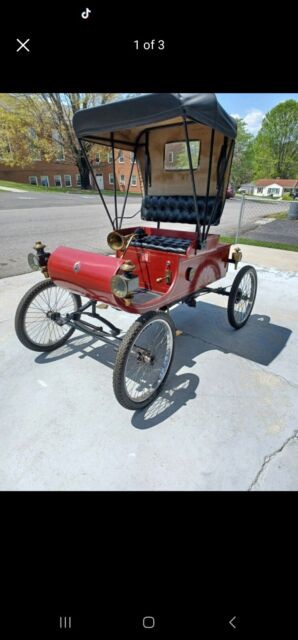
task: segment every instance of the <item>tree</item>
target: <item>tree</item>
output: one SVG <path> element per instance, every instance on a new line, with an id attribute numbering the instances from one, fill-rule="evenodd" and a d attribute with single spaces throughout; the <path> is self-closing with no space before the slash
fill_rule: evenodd
<path id="1" fill-rule="evenodd" d="M 254 139 L 253 135 L 248 132 L 244 120 L 240 119 L 237 119 L 237 134 L 231 171 L 231 182 L 237 190 L 241 184 L 246 183 L 251 181 L 253 173 L 253 143 Z"/>
<path id="2" fill-rule="evenodd" d="M 42 100 L 49 108 L 53 125 L 59 133 L 60 139 L 68 155 L 77 166 L 80 173 L 82 188 L 89 188 L 89 169 L 74 132 L 72 124 L 72 119 L 76 111 L 104 104 L 116 97 L 116 94 L 106 93 L 100 94 L 88 93 L 74 93 L 60 94 L 51 93 L 47 94 L 41 94 Z M 94 146 L 88 145 L 86 149 L 93 151 Z"/>
<path id="3" fill-rule="evenodd" d="M 272 177 L 287 178 L 294 178 L 298 176 L 298 102 L 294 100 L 288 100 L 279 104 L 267 113 L 263 121 L 262 126 L 255 140 L 255 150 L 254 173 L 256 178 Z"/>
<path id="4" fill-rule="evenodd" d="M 9 96 L 0 96 L 0 125 L 3 135 L 1 136 L 0 151 L 1 161 L 12 166 L 25 166 L 36 160 L 37 148 L 47 161 L 56 160 L 60 147 L 66 160 L 74 163 L 78 168 L 81 178 L 82 188 L 89 188 L 89 171 L 74 131 L 72 124 L 73 115 L 78 110 L 103 104 L 115 98 L 117 94 L 107 93 L 100 94 L 90 93 L 46 93 L 42 94 L 21 94 Z M 95 153 L 95 146 L 88 145 L 91 155 Z"/>
<path id="5" fill-rule="evenodd" d="M 46 110 L 40 113 L 40 119 L 34 121 L 32 117 L 28 112 L 26 101 L 13 95 L 5 94 L 0 94 L 0 154 L 1 162 L 7 166 L 15 166 L 24 167 L 30 165 L 36 160 L 41 158 L 41 153 L 46 160 L 51 160 L 53 153 L 53 147 L 52 140 L 49 141 L 48 131 L 49 127 Z"/>
<path id="6" fill-rule="evenodd" d="M 189 161 L 187 146 L 186 142 L 182 142 L 180 143 L 172 143 L 173 148 L 178 147 L 178 152 L 176 156 L 174 152 L 174 158 L 175 164 L 174 168 L 187 170 L 190 168 Z M 190 151 L 192 164 L 193 168 L 197 168 L 198 164 L 199 152 L 199 141 L 190 141 Z"/>

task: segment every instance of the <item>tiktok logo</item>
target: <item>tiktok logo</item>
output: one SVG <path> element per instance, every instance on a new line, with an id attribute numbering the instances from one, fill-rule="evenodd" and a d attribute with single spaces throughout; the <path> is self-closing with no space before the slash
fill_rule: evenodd
<path id="1" fill-rule="evenodd" d="M 89 8 L 86 8 L 86 10 L 82 12 L 81 17 L 84 19 L 88 19 L 89 17 L 89 13 L 90 15 L 91 11 Z"/>

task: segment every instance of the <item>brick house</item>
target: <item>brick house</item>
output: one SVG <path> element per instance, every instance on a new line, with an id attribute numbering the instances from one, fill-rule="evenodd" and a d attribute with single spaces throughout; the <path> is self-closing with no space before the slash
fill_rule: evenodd
<path id="1" fill-rule="evenodd" d="M 36 161 L 29 167 L 22 168 L 18 167 L 10 167 L 0 164 L 0 179 L 3 180 L 36 185 L 66 187 L 80 187 L 80 176 L 78 172 L 78 168 L 72 163 L 65 161 L 59 161 L 47 162 L 40 160 L 41 161 Z"/>
<path id="2" fill-rule="evenodd" d="M 102 189 L 112 190 L 114 187 L 114 180 L 112 160 L 112 151 L 103 150 L 96 153 L 92 163 L 93 168 L 99 187 Z M 126 191 L 131 169 L 131 165 L 133 158 L 133 154 L 128 151 L 115 149 L 115 157 L 116 187 L 118 191 Z M 141 186 L 139 172 L 135 163 L 133 170 L 130 188 L 130 192 L 135 193 L 141 193 Z"/>
<path id="3" fill-rule="evenodd" d="M 64 157 L 64 153 L 62 152 L 59 159 L 50 162 L 46 162 L 42 159 L 34 161 L 30 167 L 21 168 L 19 167 L 9 167 L 0 163 L 0 179 L 2 180 L 53 187 L 67 187 L 72 188 L 81 186 L 81 181 L 77 166 Z M 95 154 L 92 164 L 97 181 L 101 189 L 109 190 L 113 190 L 114 179 L 112 161 L 112 153 L 103 150 Z M 125 191 L 127 187 L 131 167 L 132 155 L 129 151 L 125 151 L 115 150 L 116 185 L 117 191 Z M 140 180 L 136 163 L 133 170 L 130 192 L 135 193 L 141 193 L 141 188 Z M 95 187 L 92 175 L 90 175 L 90 180 L 92 187 Z"/>

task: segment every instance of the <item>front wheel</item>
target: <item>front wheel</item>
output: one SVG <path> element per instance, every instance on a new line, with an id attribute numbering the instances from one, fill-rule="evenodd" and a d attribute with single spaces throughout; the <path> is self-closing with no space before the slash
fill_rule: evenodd
<path id="1" fill-rule="evenodd" d="M 113 384 L 115 395 L 119 403 L 125 408 L 135 410 L 144 408 L 156 398 L 169 373 L 174 354 L 175 326 L 171 318 L 165 312 L 148 312 L 138 318 L 130 328 L 122 342 L 117 355 L 113 376 Z"/>
<path id="2" fill-rule="evenodd" d="M 17 336 L 22 344 L 31 350 L 43 352 L 49 352 L 63 345 L 74 332 L 74 328 L 70 327 L 66 324 L 59 325 L 55 320 L 64 317 L 68 314 L 75 312 L 81 305 L 81 297 L 72 293 L 66 289 L 56 286 L 49 278 L 32 287 L 24 296 L 21 300 L 16 311 L 15 322 L 15 328 Z"/>
<path id="3" fill-rule="evenodd" d="M 235 329 L 239 329 L 244 326 L 250 316 L 254 305 L 257 289 L 257 273 L 253 266 L 244 266 L 238 273 L 232 285 L 228 301 L 228 319 L 230 323 Z"/>

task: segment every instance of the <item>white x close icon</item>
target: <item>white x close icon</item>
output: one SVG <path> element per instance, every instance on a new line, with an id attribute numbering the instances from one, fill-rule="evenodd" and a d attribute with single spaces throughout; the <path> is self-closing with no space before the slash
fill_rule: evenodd
<path id="1" fill-rule="evenodd" d="M 17 38 L 17 42 L 21 45 L 16 51 L 18 52 L 23 48 L 28 52 L 30 52 L 30 49 L 26 47 L 26 44 L 30 41 L 29 37 L 25 42 L 23 42 Z"/>

